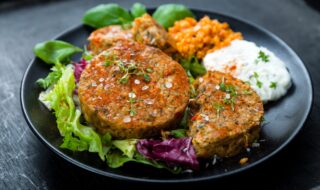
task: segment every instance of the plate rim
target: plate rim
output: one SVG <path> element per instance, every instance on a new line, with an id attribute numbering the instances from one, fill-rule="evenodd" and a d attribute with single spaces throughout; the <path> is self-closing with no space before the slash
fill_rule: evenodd
<path id="1" fill-rule="evenodd" d="M 299 123 L 296 128 L 286 140 L 277 148 L 267 155 L 254 162 L 234 170 L 228 171 L 224 173 L 217 175 L 184 179 L 174 179 L 170 180 L 166 179 L 151 179 L 126 176 L 120 174 L 116 174 L 108 171 L 104 171 L 95 168 L 79 161 L 63 153 L 62 151 L 55 147 L 43 137 L 33 124 L 28 116 L 28 112 L 25 107 L 24 90 L 26 86 L 25 84 L 26 78 L 29 73 L 31 68 L 35 62 L 36 58 L 34 55 L 23 75 L 20 86 L 20 103 L 23 115 L 29 127 L 35 136 L 52 151 L 70 163 L 88 171 L 104 176 L 120 180 L 140 182 L 157 183 L 185 183 L 198 182 L 219 179 L 227 176 L 231 176 L 252 168 L 264 162 L 274 156 L 286 147 L 297 135 L 302 128 L 309 117 L 314 103 L 314 89 L 312 79 L 309 71 L 307 67 L 293 49 L 288 45 L 281 39 L 273 33 L 262 27 L 252 22 L 236 16 L 225 14 L 215 10 L 211 11 L 197 8 L 190 8 L 191 11 L 201 12 L 205 14 L 214 14 L 218 15 L 222 17 L 229 18 L 241 22 L 245 24 L 250 25 L 255 28 L 268 35 L 282 45 L 288 52 L 294 56 L 293 58 L 302 65 L 302 69 L 307 79 L 307 84 L 310 88 L 311 93 L 309 94 L 307 111 L 303 115 L 303 119 Z M 83 24 L 78 24 L 65 30 L 54 36 L 51 40 L 58 39 L 62 37 L 67 34 L 77 30 L 82 27 L 87 27 Z M 152 11 L 156 8 L 147 8 L 148 11 Z"/>

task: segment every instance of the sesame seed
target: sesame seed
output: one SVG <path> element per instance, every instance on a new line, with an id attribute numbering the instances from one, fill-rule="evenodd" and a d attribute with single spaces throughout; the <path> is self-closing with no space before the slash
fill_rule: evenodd
<path id="1" fill-rule="evenodd" d="M 215 87 L 216 90 L 219 90 L 220 88 L 219 84 L 218 86 L 217 84 Z"/>
<path id="2" fill-rule="evenodd" d="M 165 85 L 166 88 L 171 88 L 173 86 L 171 82 L 166 82 Z"/>
<path id="3" fill-rule="evenodd" d="M 157 110 L 152 110 L 154 111 L 150 114 L 155 117 L 157 116 Z"/>
<path id="4" fill-rule="evenodd" d="M 209 121 L 209 117 L 206 115 L 202 115 L 202 116 L 205 121 Z"/>
<path id="5" fill-rule="evenodd" d="M 136 94 L 132 92 L 131 92 L 128 94 L 129 98 L 135 98 L 136 96 Z"/>
<path id="6" fill-rule="evenodd" d="M 131 120 L 130 116 L 126 116 L 123 120 L 124 123 L 128 123 L 132 121 Z"/>
<path id="7" fill-rule="evenodd" d="M 99 82 L 103 82 L 105 79 L 104 78 L 100 78 L 99 81 Z"/>
<path id="8" fill-rule="evenodd" d="M 145 104 L 152 105 L 154 102 L 154 100 L 152 99 L 145 99 L 144 102 Z"/>
<path id="9" fill-rule="evenodd" d="M 142 87 L 142 89 L 143 91 L 148 89 L 149 87 L 146 85 Z"/>
<path id="10" fill-rule="evenodd" d="M 212 162 L 212 165 L 215 165 L 217 162 L 217 155 L 214 155 Z"/>
<path id="11" fill-rule="evenodd" d="M 199 79 L 200 84 L 201 83 L 202 83 L 204 79 L 201 77 Z"/>
<path id="12" fill-rule="evenodd" d="M 229 93 L 227 93 L 225 97 L 226 99 L 230 99 L 230 97 L 231 97 Z"/>
<path id="13" fill-rule="evenodd" d="M 252 143 L 252 147 L 256 148 L 260 147 L 260 143 Z"/>
<path id="14" fill-rule="evenodd" d="M 134 81 L 135 84 L 140 84 L 140 80 L 136 79 Z"/>
<path id="15" fill-rule="evenodd" d="M 97 86 L 96 82 L 92 82 L 91 86 L 94 87 L 96 87 Z"/>

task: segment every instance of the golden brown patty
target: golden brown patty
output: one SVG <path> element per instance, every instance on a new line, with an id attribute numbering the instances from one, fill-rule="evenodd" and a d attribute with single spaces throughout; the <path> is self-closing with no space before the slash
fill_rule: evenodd
<path id="1" fill-rule="evenodd" d="M 207 158 L 214 156 L 215 154 L 222 157 L 229 157 L 238 153 L 259 137 L 260 127 L 261 121 L 264 113 L 263 108 L 263 104 L 259 97 L 248 85 L 241 81 L 232 77 L 231 75 L 218 72 L 209 72 L 204 76 L 196 80 L 195 87 L 197 89 L 198 95 L 195 100 L 191 102 L 191 113 L 192 117 L 189 122 L 190 126 L 189 134 L 193 139 L 193 143 L 198 157 Z"/>
<path id="2" fill-rule="evenodd" d="M 130 30 L 125 30 L 119 25 L 111 25 L 113 26 L 109 26 L 96 30 L 90 34 L 89 39 L 88 37 L 89 43 L 89 49 L 95 54 L 97 54 L 109 48 L 120 41 L 127 40 L 133 40 L 133 38 L 132 34 Z"/>
<path id="3" fill-rule="evenodd" d="M 144 14 L 142 17 L 138 17 L 133 21 L 133 25 L 131 29 L 125 29 L 118 25 L 109 26 L 96 30 L 92 32 L 88 39 L 89 43 L 89 48 L 95 55 L 109 48 L 119 42 L 124 41 L 130 40 L 145 44 L 151 46 L 156 47 L 162 50 L 169 55 L 177 54 L 177 52 L 169 43 L 169 36 L 166 30 L 160 25 L 148 14 Z"/>
<path id="4" fill-rule="evenodd" d="M 134 42 L 124 42 L 108 49 L 94 58 L 81 75 L 78 92 L 82 110 L 87 121 L 97 128 L 102 133 L 109 132 L 115 139 L 138 138 L 145 138 L 157 135 L 163 130 L 174 128 L 176 123 L 179 122 L 188 103 L 189 95 L 189 89 L 188 78 L 184 70 L 180 65 L 160 50 Z"/>

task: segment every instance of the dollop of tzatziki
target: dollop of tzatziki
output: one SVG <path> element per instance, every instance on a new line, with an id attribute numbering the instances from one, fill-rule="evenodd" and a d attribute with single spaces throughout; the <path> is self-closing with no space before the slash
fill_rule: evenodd
<path id="1" fill-rule="evenodd" d="M 266 48 L 262 47 L 258 47 L 255 43 L 243 40 L 234 40 L 230 45 L 221 49 L 208 54 L 203 58 L 203 64 L 207 70 L 214 70 L 231 74 L 235 77 L 249 84 L 257 93 L 261 98 L 264 103 L 276 100 L 285 95 L 291 85 L 291 80 L 290 75 L 283 61 L 282 61 L 272 52 Z"/>

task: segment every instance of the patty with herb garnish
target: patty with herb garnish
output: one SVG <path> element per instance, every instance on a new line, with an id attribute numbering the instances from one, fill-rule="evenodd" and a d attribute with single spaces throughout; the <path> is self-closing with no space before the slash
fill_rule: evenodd
<path id="1" fill-rule="evenodd" d="M 213 72 L 209 71 L 206 75 L 197 79 L 194 84 L 198 94 L 194 101 L 191 102 L 191 106 L 190 112 L 192 116 L 189 122 L 189 136 L 193 137 L 193 145 L 196 151 L 198 157 L 205 158 L 209 158 L 215 155 L 222 157 L 229 157 L 237 154 L 252 144 L 254 140 L 258 139 L 260 130 L 260 126 L 264 113 L 263 104 L 259 96 L 248 85 L 241 81 L 232 77 L 231 75 L 218 72 Z"/>
<path id="2" fill-rule="evenodd" d="M 86 67 L 81 76 L 78 92 L 82 110 L 85 118 L 92 126 L 97 127 L 98 131 L 103 134 L 109 132 L 115 139 L 144 138 L 160 135 L 160 130 L 168 130 L 174 128 L 181 118 L 189 100 L 189 87 L 188 78 L 182 66 L 160 50 L 149 46 L 129 41 L 115 45 L 92 59 L 91 64 Z"/>

